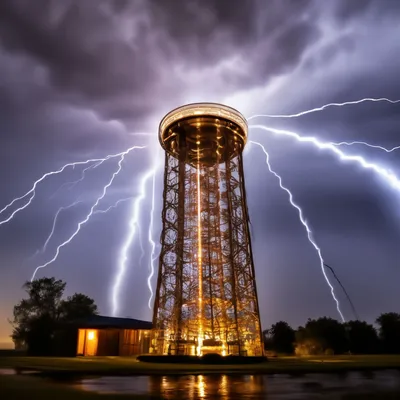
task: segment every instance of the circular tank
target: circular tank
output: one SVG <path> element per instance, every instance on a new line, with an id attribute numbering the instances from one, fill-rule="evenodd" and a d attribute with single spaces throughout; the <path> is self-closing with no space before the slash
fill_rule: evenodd
<path id="1" fill-rule="evenodd" d="M 243 115 L 233 108 L 224 105 L 213 103 L 194 103 L 177 108 L 168 113 L 162 120 L 159 127 L 159 138 L 162 148 L 173 156 L 187 163 L 195 166 L 199 164 L 210 166 L 227 161 L 242 152 L 247 141 L 248 127 L 247 122 Z"/>

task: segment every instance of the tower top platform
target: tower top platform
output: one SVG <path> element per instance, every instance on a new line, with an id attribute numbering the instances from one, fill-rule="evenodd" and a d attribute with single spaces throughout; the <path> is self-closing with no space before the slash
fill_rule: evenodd
<path id="1" fill-rule="evenodd" d="M 193 103 L 174 109 L 163 118 L 159 126 L 159 138 L 162 148 L 173 156 L 192 165 L 201 164 L 211 166 L 229 160 L 242 152 L 247 141 L 248 129 L 247 121 L 241 113 L 230 107 L 215 103 Z"/>

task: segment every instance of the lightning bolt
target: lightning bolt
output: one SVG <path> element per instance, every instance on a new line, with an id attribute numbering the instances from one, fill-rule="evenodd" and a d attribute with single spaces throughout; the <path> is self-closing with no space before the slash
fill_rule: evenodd
<path id="1" fill-rule="evenodd" d="M 384 151 L 388 153 L 390 153 L 396 150 L 400 149 L 400 146 L 396 146 L 392 148 L 386 148 L 382 146 L 378 145 L 370 144 L 366 142 L 360 141 L 356 141 L 348 142 L 342 141 L 344 142 L 340 142 L 336 143 L 332 142 L 332 145 L 337 146 L 349 146 L 358 145 L 356 144 L 367 146 L 367 147 L 379 149 Z"/>
<path id="2" fill-rule="evenodd" d="M 7 223 L 19 212 L 28 207 L 34 199 L 38 185 L 51 175 L 59 174 L 69 167 L 75 168 L 80 165 L 93 164 L 83 170 L 81 178 L 74 182 L 69 182 L 61 186 L 70 185 L 74 186 L 85 178 L 85 173 L 89 170 L 98 166 L 109 159 L 119 157 L 118 168 L 114 173 L 109 183 L 104 187 L 102 195 L 98 198 L 85 219 L 79 223 L 78 228 L 70 238 L 58 247 L 54 258 L 47 263 L 36 268 L 32 280 L 39 269 L 47 266 L 56 260 L 61 249 L 76 236 L 83 225 L 87 223 L 93 214 L 104 213 L 117 206 L 120 202 L 129 200 L 130 198 L 120 200 L 115 204 L 104 210 L 96 210 L 99 203 L 105 196 L 115 177 L 120 172 L 122 163 L 126 154 L 133 149 L 146 147 L 134 146 L 124 152 L 110 155 L 103 158 L 97 158 L 67 164 L 57 170 L 46 173 L 34 183 L 31 189 L 22 196 L 15 198 L 0 211 L 0 216 L 18 201 L 25 200 L 23 205 L 19 206 L 7 217 L 0 221 L 0 225 Z M 128 252 L 139 226 L 140 206 L 146 195 L 146 182 L 153 176 L 151 212 L 148 239 L 151 245 L 150 272 L 147 282 L 151 294 L 148 303 L 150 308 L 153 292 L 151 286 L 151 280 L 154 274 L 154 267 L 156 244 L 152 236 L 154 221 L 155 171 L 154 167 L 143 175 L 140 186 L 140 194 L 132 203 L 132 212 L 129 224 L 129 231 L 120 252 L 118 263 L 118 268 L 114 284 L 112 288 L 112 303 L 113 315 L 117 315 L 119 306 L 118 301 L 120 287 L 127 267 Z M 389 153 L 400 148 L 399 146 L 390 149 L 380 146 L 356 141 L 352 142 L 326 143 L 320 141 L 314 137 L 303 137 L 294 132 L 267 127 L 263 125 L 251 125 L 250 128 L 268 131 L 280 135 L 290 136 L 301 142 L 308 142 L 321 149 L 326 149 L 332 152 L 342 160 L 357 163 L 366 169 L 370 169 L 381 176 L 395 188 L 400 190 L 400 182 L 393 173 L 379 165 L 371 163 L 361 156 L 345 154 L 338 148 L 342 146 L 363 145 L 382 150 Z M 324 110 L 329 107 L 339 107 L 359 104 L 365 102 L 385 102 L 393 104 L 400 103 L 400 100 L 391 100 L 387 98 L 365 98 L 360 100 L 337 103 L 331 103 L 295 114 L 277 115 L 252 115 L 248 120 L 260 117 L 275 118 L 294 118 Z M 57 214 L 53 224 L 52 232 L 45 244 L 44 249 L 54 232 Z M 142 260 L 144 253 L 143 243 L 140 235 L 140 245 L 142 253 L 140 260 Z M 268 168 L 279 179 L 277 174 L 270 168 L 268 156 L 266 152 Z M 280 179 L 280 187 L 290 193 L 288 189 L 284 188 Z M 310 239 L 312 233 L 307 230 Z M 290 196 L 291 204 L 295 206 L 293 202 Z M 302 209 L 298 208 L 299 214 Z M 255 142 L 254 144 L 262 145 Z"/>
<path id="3" fill-rule="evenodd" d="M 107 159 L 103 159 L 103 160 L 90 166 L 82 170 L 82 171 L 80 179 L 71 182 L 67 182 L 61 185 L 53 194 L 50 198 L 51 199 L 56 196 L 57 193 L 62 190 L 63 187 L 68 186 L 69 191 L 70 190 L 79 183 L 83 181 L 85 177 L 87 171 L 94 169 L 101 165 Z"/>
<path id="4" fill-rule="evenodd" d="M 295 132 L 273 128 L 262 125 L 250 125 L 249 129 L 259 129 L 277 134 L 294 138 L 298 141 L 301 142 L 311 143 L 319 149 L 326 149 L 338 156 L 340 160 L 344 161 L 353 162 L 359 165 L 365 169 L 372 170 L 387 181 L 391 186 L 400 191 L 400 182 L 395 174 L 379 165 L 368 161 L 362 156 L 346 154 L 341 151 L 336 145 L 330 142 L 322 142 L 314 137 L 304 137 Z"/>
<path id="5" fill-rule="evenodd" d="M 67 206 L 60 207 L 57 212 L 54 218 L 52 228 L 50 233 L 41 250 L 40 249 L 40 253 L 44 253 L 46 250 L 47 246 L 51 239 L 53 235 L 55 230 L 56 224 L 58 217 L 61 212 L 71 208 L 83 202 L 81 201 L 77 200 L 71 204 Z"/>
<path id="6" fill-rule="evenodd" d="M 154 172 L 152 179 L 152 198 L 151 205 L 150 222 L 148 234 L 148 239 L 151 245 L 150 266 L 150 273 L 147 280 L 148 287 L 150 292 L 150 296 L 148 302 L 148 306 L 151 311 L 151 301 L 153 296 L 153 292 L 151 284 L 152 276 L 153 278 L 155 268 L 154 267 L 155 256 L 156 244 L 152 236 L 154 228 L 154 222 L 155 200 L 155 185 L 156 169 Z"/>
<path id="7" fill-rule="evenodd" d="M 140 250 L 141 250 L 141 254 L 138 263 L 138 265 L 141 266 L 144 258 L 145 256 L 145 251 L 143 242 L 142 231 L 141 227 L 139 227 L 138 234 Z"/>
<path id="8" fill-rule="evenodd" d="M 57 170 L 46 173 L 40 178 L 35 181 L 31 189 L 23 195 L 14 199 L 2 209 L 0 211 L 0 215 L 4 213 L 11 206 L 18 201 L 23 199 L 30 195 L 29 200 L 23 205 L 14 210 L 11 215 L 7 218 L 0 221 L 0 226 L 12 220 L 15 215 L 29 206 L 32 202 L 35 196 L 37 186 L 47 178 L 47 177 L 61 173 L 69 167 L 73 167 L 74 168 L 79 165 L 86 165 L 92 163 L 103 162 L 110 159 L 123 156 L 131 151 L 131 150 L 139 148 L 143 148 L 146 146 L 133 146 L 127 150 L 116 154 L 108 155 L 103 158 L 97 158 L 85 160 L 86 161 L 72 162 L 64 165 L 64 166 Z"/>
<path id="9" fill-rule="evenodd" d="M 133 202 L 132 205 L 131 215 L 128 232 L 120 251 L 118 262 L 117 272 L 112 290 L 112 315 L 117 316 L 119 309 L 119 300 L 118 300 L 121 284 L 127 268 L 128 257 L 128 253 L 134 239 L 138 225 L 139 225 L 140 209 L 141 202 L 146 198 L 146 184 L 147 182 L 155 172 L 154 169 L 149 169 L 142 177 L 139 187 L 140 187 L 139 194 Z"/>
<path id="10" fill-rule="evenodd" d="M 98 214 L 104 214 L 110 211 L 110 210 L 118 207 L 118 205 L 122 203 L 132 199 L 134 197 L 132 196 L 129 197 L 120 199 L 114 204 L 105 209 L 101 210 L 95 210 L 93 214 L 93 215 Z"/>
<path id="11" fill-rule="evenodd" d="M 269 155 L 264 146 L 260 143 L 253 141 L 249 142 L 260 147 L 264 153 L 266 157 L 266 163 L 269 171 L 278 179 L 280 188 L 285 191 L 288 195 L 290 204 L 297 210 L 300 220 L 302 224 L 306 230 L 308 239 L 311 244 L 315 249 L 318 255 L 320 263 L 321 270 L 326 281 L 330 289 L 332 297 L 335 301 L 337 310 L 343 322 L 345 322 L 345 319 L 340 308 L 340 304 L 334 292 L 334 288 L 330 282 L 325 270 L 325 265 L 320 248 L 315 241 L 312 236 L 312 232 L 306 221 L 304 217 L 303 212 L 299 205 L 294 202 L 293 196 L 290 190 L 283 184 L 281 176 L 272 169 L 269 159 Z"/>
<path id="12" fill-rule="evenodd" d="M 250 117 L 246 120 L 250 120 L 261 117 L 270 118 L 294 118 L 303 116 L 312 113 L 322 111 L 330 107 L 340 107 L 359 104 L 366 102 L 387 102 L 393 104 L 400 103 L 400 99 L 396 100 L 391 100 L 387 98 L 364 98 L 362 99 L 353 101 L 349 101 L 341 103 L 329 103 L 319 107 L 303 111 L 298 113 L 292 114 L 275 114 L 277 115 L 269 114 L 257 114 Z"/>
<path id="13" fill-rule="evenodd" d="M 118 175 L 122 168 L 122 163 L 124 160 L 126 155 L 135 149 L 142 149 L 147 146 L 134 146 L 119 154 L 118 168 L 112 175 L 111 179 L 109 181 L 104 187 L 101 194 L 97 199 L 90 209 L 87 215 L 78 225 L 76 229 L 72 235 L 68 239 L 62 243 L 57 247 L 56 252 L 53 258 L 44 264 L 37 267 L 34 272 L 32 276 L 31 281 L 33 281 L 37 272 L 41 269 L 46 267 L 51 264 L 57 259 L 61 249 L 72 241 L 74 237 L 78 234 L 82 226 L 86 224 L 89 220 L 93 214 L 95 209 L 103 198 L 106 196 L 108 188 L 112 185 L 116 176 Z M 107 159 L 111 158 L 111 156 L 108 156 Z"/>

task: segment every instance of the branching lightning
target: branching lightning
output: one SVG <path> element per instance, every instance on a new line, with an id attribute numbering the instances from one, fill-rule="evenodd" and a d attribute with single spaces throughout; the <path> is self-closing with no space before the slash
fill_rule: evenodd
<path id="1" fill-rule="evenodd" d="M 387 98 L 364 98 L 359 100 L 340 103 L 329 103 L 319 107 L 303 111 L 298 113 L 292 114 L 260 114 L 254 115 L 248 118 L 248 121 L 257 118 L 295 118 L 299 117 L 316 112 L 322 111 L 330 107 L 341 107 L 351 105 L 355 105 L 360 104 L 366 102 L 387 102 L 393 104 L 400 103 L 400 99 L 396 100 L 392 100 Z M 396 150 L 400 149 L 400 146 L 396 146 L 392 148 L 387 148 L 383 146 L 379 145 L 371 144 L 364 141 L 343 141 L 341 142 L 330 142 L 331 145 L 339 147 L 340 146 L 347 146 L 360 145 L 381 150 L 390 153 Z"/>
<path id="2" fill-rule="evenodd" d="M 49 243 L 55 231 L 55 229 L 58 217 L 61 212 L 71 208 L 83 202 L 81 201 L 77 200 L 71 204 L 67 206 L 60 207 L 57 212 L 54 218 L 51 231 L 40 252 L 43 253 L 46 251 L 47 246 Z"/>
<path id="3" fill-rule="evenodd" d="M 349 101 L 341 103 L 329 103 L 319 107 L 303 111 L 298 113 L 292 114 L 260 114 L 254 115 L 248 118 L 249 121 L 253 119 L 262 117 L 267 118 L 295 118 L 299 117 L 316 112 L 322 111 L 330 107 L 341 107 L 351 105 L 355 105 L 360 104 L 366 102 L 387 102 L 393 104 L 400 103 L 400 99 L 396 100 L 391 100 L 387 98 L 365 98 L 353 101 Z"/>
<path id="4" fill-rule="evenodd" d="M 154 169 L 149 169 L 143 176 L 140 183 L 140 193 L 132 203 L 132 212 L 127 236 L 121 248 L 117 263 L 118 265 L 115 279 L 112 290 L 112 315 L 117 317 L 119 310 L 119 293 L 121 284 L 127 268 L 128 257 L 128 253 L 134 239 L 137 228 L 139 224 L 141 202 L 145 199 L 146 195 L 145 191 L 147 182 L 154 173 Z"/>
<path id="5" fill-rule="evenodd" d="M 338 143 L 332 142 L 332 145 L 337 146 L 346 146 L 361 145 L 366 146 L 372 148 L 374 148 L 390 153 L 396 150 L 400 149 L 400 146 L 396 146 L 392 148 L 388 148 L 378 145 L 370 144 L 366 142 L 360 141 L 355 141 L 349 142 L 344 141 L 340 142 L 336 142 Z"/>
<path id="6" fill-rule="evenodd" d="M 78 183 L 82 182 L 85 178 L 86 172 L 92 169 L 94 169 L 101 165 L 107 159 L 103 159 L 103 160 L 89 166 L 82 170 L 81 176 L 78 180 L 70 182 L 67 182 L 61 185 L 53 194 L 50 198 L 50 199 L 56 196 L 57 193 L 67 186 L 69 190 L 76 186 Z"/>
<path id="7" fill-rule="evenodd" d="M 250 125 L 249 129 L 259 129 L 277 134 L 294 138 L 300 142 L 304 142 L 311 143 L 318 148 L 328 150 L 338 156 L 340 160 L 344 161 L 353 162 L 359 165 L 365 169 L 372 170 L 385 179 L 391 186 L 400 191 L 400 181 L 395 174 L 379 165 L 368 161 L 363 156 L 344 154 L 335 144 L 328 142 L 322 142 L 314 137 L 304 137 L 295 132 L 273 128 L 262 125 Z"/>
<path id="8" fill-rule="evenodd" d="M 128 232 L 120 251 L 117 261 L 117 270 L 111 296 L 112 308 L 112 313 L 115 317 L 119 311 L 119 303 L 120 289 L 127 267 L 129 250 L 140 226 L 141 206 L 146 196 L 146 184 L 152 178 L 151 210 L 148 237 L 151 249 L 149 272 L 147 283 L 150 293 L 148 304 L 150 309 L 153 296 L 151 282 L 155 270 L 154 266 L 156 249 L 156 243 L 153 237 L 154 225 L 155 193 L 155 177 L 157 166 L 147 170 L 141 178 L 139 196 L 120 199 L 113 205 L 103 210 L 97 209 L 100 202 L 106 195 L 115 178 L 121 170 L 125 155 L 134 149 L 141 149 L 147 146 L 133 146 L 125 151 L 102 158 L 95 158 L 66 164 L 57 170 L 49 172 L 34 182 L 32 188 L 23 195 L 14 199 L 0 210 L 0 225 L 5 224 L 13 219 L 16 214 L 29 206 L 34 200 L 37 187 L 50 176 L 63 173 L 69 166 L 73 168 L 83 165 L 88 165 L 82 171 L 80 179 L 73 182 L 64 183 L 53 195 L 67 185 L 70 189 L 85 179 L 85 174 L 90 170 L 96 168 L 106 161 L 113 158 L 119 158 L 118 167 L 85 218 L 79 223 L 77 228 L 69 238 L 57 247 L 55 255 L 51 260 L 35 269 L 31 280 L 34 279 L 38 270 L 52 264 L 57 258 L 61 249 L 69 243 L 79 232 L 82 226 L 86 224 L 93 215 L 106 213 L 124 201 L 132 200 L 132 206 Z M 288 130 L 278 129 L 258 124 L 260 125 L 250 125 L 250 129 L 258 129 L 279 135 L 292 137 L 299 142 L 312 144 L 319 149 L 328 150 L 343 161 L 352 162 L 376 173 L 394 188 L 400 191 L 400 181 L 395 174 L 378 164 L 372 163 L 362 156 L 344 153 L 339 147 L 346 146 L 363 145 L 390 153 L 400 148 L 400 146 L 390 148 L 361 141 L 325 142 L 311 136 L 304 137 L 297 133 Z M 297 209 L 301 222 L 307 231 L 308 239 L 317 252 L 321 263 L 321 269 L 330 289 L 340 315 L 344 321 L 334 290 L 326 274 L 320 249 L 312 238 L 312 234 L 303 215 L 301 208 L 294 202 L 293 197 L 289 189 L 284 186 L 281 178 L 271 167 L 268 154 L 264 147 L 259 142 L 250 142 L 261 147 L 266 155 L 266 162 L 270 172 L 279 180 L 280 187 L 288 193 L 291 205 Z M 391 100 L 387 98 L 365 98 L 360 100 L 337 103 L 331 103 L 315 108 L 293 114 L 261 115 L 254 115 L 248 118 L 249 121 L 258 118 L 281 118 L 286 119 L 299 117 L 316 112 L 322 111 L 330 107 L 340 107 L 359 104 L 366 102 L 384 102 L 394 104 L 400 103 L 400 100 Z M 59 209 L 53 221 L 52 229 L 41 251 L 44 252 L 54 234 L 58 217 L 61 212 L 77 204 L 77 202 Z M 140 264 L 145 254 L 142 237 L 139 236 L 141 252 Z"/>
<path id="9" fill-rule="evenodd" d="M 278 179 L 280 188 L 285 191 L 288 195 L 290 204 L 297 210 L 300 220 L 307 232 L 307 236 L 309 241 L 315 249 L 318 255 L 320 263 L 321 270 L 325 279 L 325 280 L 330 288 L 331 294 L 336 304 L 337 310 L 343 322 L 346 322 L 342 312 L 340 308 L 340 304 L 335 294 L 334 287 L 330 282 L 325 270 L 324 259 L 323 261 L 322 253 L 320 247 L 316 243 L 312 236 L 312 232 L 307 223 L 304 217 L 303 212 L 299 205 L 294 202 L 293 196 L 290 190 L 283 184 L 281 176 L 272 169 L 269 159 L 269 155 L 264 146 L 260 143 L 254 141 L 250 141 L 250 143 L 259 146 L 263 151 L 266 157 L 266 163 L 269 171 Z"/>
<path id="10" fill-rule="evenodd" d="M 10 207 L 18 201 L 23 199 L 30 195 L 29 200 L 23 205 L 14 210 L 11 215 L 7 218 L 0 221 L 0 225 L 4 224 L 10 221 L 18 212 L 23 210 L 29 206 L 32 202 L 35 196 L 37 186 L 42 182 L 48 177 L 54 175 L 59 174 L 63 172 L 69 167 L 74 167 L 80 165 L 85 165 L 93 163 L 103 162 L 112 158 L 119 157 L 123 155 L 128 154 L 131 150 L 139 148 L 143 148 L 146 146 L 133 146 L 126 150 L 126 151 L 115 154 L 109 155 L 104 158 L 98 158 L 90 159 L 83 161 L 69 163 L 57 170 L 46 173 L 40 178 L 35 181 L 31 189 L 23 195 L 14 199 L 2 209 L 0 211 L 0 216 L 4 212 Z"/>
<path id="11" fill-rule="evenodd" d="M 143 238 L 142 229 L 140 225 L 139 224 L 138 234 L 139 244 L 141 252 L 140 258 L 139 259 L 138 264 L 141 268 L 143 260 L 145 256 L 145 250 L 143 242 Z"/>
<path id="12" fill-rule="evenodd" d="M 151 303 L 153 295 L 153 292 L 151 284 L 151 280 L 154 274 L 155 269 L 154 266 L 155 256 L 156 244 L 154 238 L 153 240 L 154 222 L 155 200 L 155 188 L 156 168 L 153 173 L 152 182 L 152 199 L 151 203 L 150 222 L 148 233 L 148 239 L 151 245 L 150 264 L 150 273 L 147 280 L 148 287 L 150 292 L 150 296 L 148 302 L 148 306 L 151 310 Z"/>
<path id="13" fill-rule="evenodd" d="M 78 234 L 82 226 L 87 223 L 93 214 L 95 209 L 103 198 L 106 196 L 108 188 L 112 185 L 116 176 L 118 175 L 122 168 L 122 163 L 129 152 L 135 149 L 142 149 L 146 146 L 134 146 L 119 154 L 118 168 L 112 175 L 111 179 L 109 181 L 104 187 L 102 192 L 90 209 L 87 215 L 78 225 L 76 229 L 72 235 L 68 239 L 62 243 L 57 247 L 56 252 L 53 258 L 44 264 L 37 267 L 34 272 L 32 276 L 31 281 L 33 281 L 38 270 L 46 267 L 51 264 L 57 259 L 61 249 L 66 245 L 70 243 L 74 237 Z M 107 156 L 107 159 L 111 158 L 111 156 Z M 80 163 L 85 163 L 84 161 Z"/>
<path id="14" fill-rule="evenodd" d="M 0 225 L 2 225 L 8 222 L 20 211 L 24 209 L 30 205 L 35 195 L 35 191 L 33 191 L 28 192 L 24 195 L 20 197 L 13 199 L 13 201 L 7 205 L 1 210 L 0 211 L 0 215 L 4 212 L 16 202 L 23 199 L 29 195 L 30 194 L 31 195 L 28 200 L 25 204 L 18 208 L 13 212 L 11 214 L 9 217 L 4 219 L 0 221 Z"/>
<path id="15" fill-rule="evenodd" d="M 101 210 L 95 210 L 93 214 L 93 215 L 98 214 L 104 214 L 109 212 L 110 210 L 118 207 L 118 205 L 122 203 L 130 200 L 133 199 L 133 196 L 131 196 L 129 197 L 120 199 L 114 204 L 110 206 L 105 209 Z"/>

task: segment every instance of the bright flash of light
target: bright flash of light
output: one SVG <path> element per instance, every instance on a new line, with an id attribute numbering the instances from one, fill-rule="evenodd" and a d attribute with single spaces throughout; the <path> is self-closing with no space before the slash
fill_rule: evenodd
<path id="1" fill-rule="evenodd" d="M 71 204 L 67 206 L 60 207 L 57 212 L 54 218 L 52 228 L 50 233 L 42 248 L 40 252 L 43 253 L 46 251 L 47 246 L 49 243 L 55 231 L 55 229 L 58 217 L 61 212 L 71 208 L 83 202 L 79 200 L 77 200 Z"/>
<path id="2" fill-rule="evenodd" d="M 29 206 L 33 200 L 35 196 L 37 186 L 47 178 L 47 177 L 61 173 L 69 167 L 74 167 L 80 165 L 85 165 L 93 163 L 103 162 L 112 158 L 119 157 L 126 154 L 134 149 L 140 148 L 144 148 L 146 146 L 133 146 L 127 150 L 116 154 L 108 155 L 103 158 L 97 158 L 85 160 L 86 161 L 72 162 L 64 165 L 64 166 L 57 170 L 46 173 L 40 178 L 35 181 L 31 189 L 23 195 L 14 199 L 2 209 L 0 211 L 0 215 L 4 212 L 15 203 L 20 200 L 21 200 L 30 195 L 29 200 L 23 205 L 14 210 L 11 215 L 7 218 L 0 221 L 0 225 L 4 224 L 10 221 L 18 212 L 23 210 Z"/>
<path id="3" fill-rule="evenodd" d="M 340 142 L 336 143 L 332 142 L 332 145 L 337 146 L 346 146 L 361 145 L 366 146 L 372 148 L 374 148 L 385 151 L 385 152 L 390 153 L 396 150 L 400 149 L 400 146 L 396 146 L 392 148 L 386 148 L 382 146 L 378 145 L 370 144 L 366 142 L 360 141 L 356 141 L 348 142 L 342 141 L 344 142 Z"/>
<path id="4" fill-rule="evenodd" d="M 56 194 L 60 191 L 65 187 L 68 187 L 69 190 L 76 186 L 78 183 L 82 182 L 85 178 L 86 172 L 92 169 L 94 169 L 101 165 L 107 159 L 104 159 L 100 161 L 87 167 L 82 170 L 81 176 L 78 180 L 70 182 L 67 182 L 61 185 L 53 194 L 50 198 L 50 199 L 56 196 Z"/>
<path id="5" fill-rule="evenodd" d="M 142 230 L 141 226 L 139 226 L 138 233 L 139 244 L 141 252 L 140 258 L 139 259 L 138 264 L 141 268 L 143 260 L 145 256 L 145 250 L 143 242 L 143 237 Z"/>
<path id="6" fill-rule="evenodd" d="M 152 181 L 152 198 L 151 202 L 150 223 L 148 233 L 148 240 L 151 244 L 150 265 L 150 273 L 147 280 L 148 287 L 150 292 L 150 296 L 148 302 L 148 306 L 150 310 L 152 309 L 151 304 L 153 293 L 151 282 L 155 270 L 154 266 L 155 256 L 156 244 L 153 238 L 154 224 L 155 200 L 155 188 L 156 174 L 156 170 L 154 170 Z"/>
<path id="7" fill-rule="evenodd" d="M 132 204 L 131 218 L 130 219 L 128 232 L 120 251 L 116 276 L 112 290 L 112 315 L 117 316 L 119 309 L 119 297 L 120 287 L 127 268 L 128 257 L 128 253 L 134 239 L 136 231 L 139 225 L 140 213 L 140 208 L 141 202 L 146 198 L 146 183 L 154 173 L 154 168 L 146 172 L 143 176 L 140 183 L 139 195 L 135 199 Z"/>
<path id="8" fill-rule="evenodd" d="M 353 101 L 349 101 L 341 103 L 329 103 L 319 107 L 307 110 L 293 114 L 260 114 L 254 115 L 246 119 L 250 120 L 261 117 L 270 118 L 294 118 L 298 117 L 323 110 L 330 107 L 340 107 L 359 104 L 366 102 L 387 102 L 393 104 L 400 103 L 400 99 L 396 100 L 392 100 L 387 98 L 365 98 Z"/>
<path id="9" fill-rule="evenodd" d="M 101 195 L 97 199 L 90 209 L 87 215 L 78 225 L 76 229 L 71 236 L 57 247 L 56 252 L 53 258 L 47 262 L 42 265 L 38 266 L 35 270 L 32 276 L 31 281 L 35 279 L 36 274 L 39 270 L 48 266 L 53 263 L 57 259 L 61 249 L 72 241 L 74 237 L 78 234 L 82 226 L 87 223 L 93 214 L 95 209 L 103 198 L 106 196 L 108 188 L 112 185 L 116 176 L 118 175 L 122 168 L 122 163 L 129 152 L 135 149 L 142 149 L 147 146 L 134 146 L 119 154 L 118 169 L 113 173 L 111 178 L 107 184 L 103 188 Z M 109 155 L 108 158 L 112 158 Z"/>
<path id="10" fill-rule="evenodd" d="M 294 202 L 293 196 L 290 190 L 283 184 L 281 176 L 272 169 L 269 159 L 269 155 L 264 146 L 260 143 L 253 141 L 249 142 L 260 147 L 264 153 L 266 157 L 266 163 L 269 171 L 278 179 L 280 188 L 285 191 L 288 195 L 290 204 L 297 210 L 300 220 L 302 224 L 306 230 L 308 239 L 311 244 L 315 249 L 318 255 L 320 263 L 320 267 L 324 277 L 330 289 L 332 297 L 335 301 L 337 310 L 343 322 L 346 322 L 342 312 L 340 308 L 340 304 L 335 294 L 334 287 L 330 282 L 325 270 L 324 259 L 323 261 L 322 253 L 320 247 L 316 243 L 312 236 L 312 232 L 306 221 L 304 217 L 303 212 L 299 205 Z"/>
<path id="11" fill-rule="evenodd" d="M 120 199 L 114 204 L 110 206 L 105 209 L 99 210 L 95 210 L 93 214 L 93 215 L 98 214 L 103 214 L 107 213 L 112 209 L 116 208 L 122 203 L 130 200 L 133 199 L 133 196 L 131 196 L 129 197 Z"/>
<path id="12" fill-rule="evenodd" d="M 400 181 L 395 174 L 379 165 L 368 161 L 364 157 L 357 155 L 352 155 L 344 153 L 334 144 L 329 142 L 322 142 L 314 137 L 304 137 L 295 132 L 273 128 L 262 125 L 250 125 L 249 129 L 259 129 L 277 134 L 294 138 L 298 141 L 310 143 L 320 149 L 325 149 L 330 151 L 340 158 L 343 161 L 353 162 L 361 166 L 365 169 L 372 170 L 380 176 L 384 178 L 389 184 L 397 190 L 400 191 Z"/>

